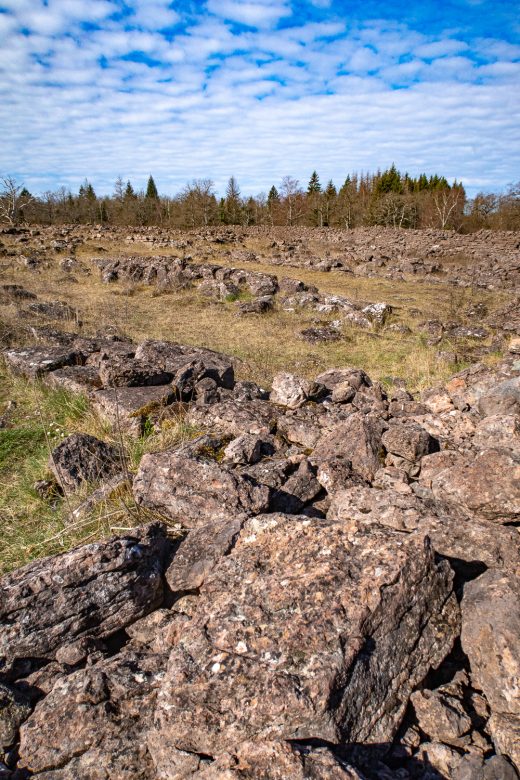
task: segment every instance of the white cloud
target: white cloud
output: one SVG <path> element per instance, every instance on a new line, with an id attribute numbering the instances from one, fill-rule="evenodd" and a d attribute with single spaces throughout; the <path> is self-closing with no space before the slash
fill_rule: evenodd
<path id="1" fill-rule="evenodd" d="M 458 40 L 449 38 L 445 39 L 423 44 L 415 48 L 413 52 L 417 57 L 431 59 L 456 54 L 468 50 L 469 46 L 465 42 Z"/>
<path id="2" fill-rule="evenodd" d="M 209 11 L 214 14 L 228 20 L 250 26 L 260 28 L 273 26 L 284 17 L 290 16 L 292 12 L 289 4 L 281 0 L 258 0 L 255 2 L 249 2 L 241 0 L 208 0 L 207 5 Z"/>
<path id="3" fill-rule="evenodd" d="M 167 0 L 139 0 L 134 5 L 131 21 L 148 29 L 160 29 L 169 27 L 177 24 L 180 20 L 180 16 L 171 6 L 173 5 Z"/>
<path id="4" fill-rule="evenodd" d="M 0 49 L 0 122 L 4 131 L 0 157 L 0 170 L 19 174 L 31 189 L 47 189 L 62 183 L 76 188 L 87 174 L 99 191 L 110 191 L 119 172 L 141 187 L 152 170 L 162 191 L 174 192 L 189 178 L 210 176 L 222 189 L 231 172 L 236 172 L 244 192 L 266 189 L 288 172 L 305 181 L 314 167 L 323 179 L 341 180 L 351 169 L 373 170 L 393 162 L 411 172 L 425 170 L 463 179 L 480 187 L 495 187 L 514 179 L 520 163 L 519 123 L 520 98 L 512 86 L 519 80 L 518 48 L 492 38 L 463 42 L 453 34 L 436 38 L 388 21 L 346 25 L 339 21 L 275 26 L 291 9 L 285 0 L 240 3 L 235 0 L 207 3 L 213 13 L 194 17 L 170 39 L 160 32 L 164 23 L 183 21 L 177 13 L 182 7 L 163 0 L 133 0 L 134 13 L 120 23 L 111 19 L 113 4 L 104 0 L 49 0 L 48 7 L 36 0 L 1 0 L 12 12 L 0 15 L 0 31 L 9 43 Z M 80 21 L 104 20 L 101 29 L 80 33 Z M 30 21 L 37 32 L 27 36 L 16 31 Z M 239 32 L 229 21 L 245 21 L 247 15 L 249 29 Z M 143 52 L 145 61 L 129 57 L 132 52 Z M 161 66 L 150 68 L 147 57 Z"/>

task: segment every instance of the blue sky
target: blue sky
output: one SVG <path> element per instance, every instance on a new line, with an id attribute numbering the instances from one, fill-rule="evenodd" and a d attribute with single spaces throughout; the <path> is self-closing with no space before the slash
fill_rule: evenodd
<path id="1" fill-rule="evenodd" d="M 501 189 L 520 178 L 520 4 L 511 1 L 468 0 L 389 2 L 374 0 L 175 0 L 0 0 L 0 125 L 3 141 L 0 148 L 0 173 L 13 175 L 37 193 L 63 185 L 76 190 L 87 175 L 98 192 L 110 193 L 118 175 L 142 188 L 151 172 L 161 193 L 174 194 L 193 178 L 212 178 L 220 192 L 232 173 L 245 193 L 257 194 L 289 174 L 306 184 L 312 170 L 340 185 L 348 172 L 382 168 L 394 163 L 413 174 L 425 171 L 463 180 L 470 194 L 480 190 Z"/>

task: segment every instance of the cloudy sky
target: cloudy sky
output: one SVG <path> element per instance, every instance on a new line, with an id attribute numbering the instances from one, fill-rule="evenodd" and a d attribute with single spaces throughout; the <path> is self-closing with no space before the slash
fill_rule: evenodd
<path id="1" fill-rule="evenodd" d="M 259 193 L 289 174 L 306 183 L 312 170 L 340 185 L 348 172 L 373 170 L 393 163 L 412 174 L 437 172 L 463 181 L 471 195 L 479 190 L 501 189 L 520 178 L 520 24 L 516 0 L 296 0 L 0 0 L 0 125 L 2 132 L 0 174 L 11 174 L 37 193 L 63 185 L 76 190 L 86 176 L 100 193 L 110 193 L 118 174 L 141 189 L 152 172 L 161 193 L 173 194 L 192 178 L 211 177 L 221 192 L 231 173 L 237 177 L 243 193 Z"/>

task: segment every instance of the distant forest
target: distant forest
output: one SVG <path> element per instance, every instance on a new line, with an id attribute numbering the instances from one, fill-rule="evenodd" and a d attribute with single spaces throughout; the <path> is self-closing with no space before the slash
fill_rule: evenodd
<path id="1" fill-rule="evenodd" d="M 0 201 L 0 221 L 11 225 L 25 223 L 48 225 L 61 224 L 103 224 L 121 226 L 159 226 L 175 228 L 189 228 L 222 225 L 306 226 L 344 228 L 374 225 L 403 228 L 437 228 L 473 232 L 481 229 L 504 230 L 520 230 L 520 182 L 503 194 L 481 193 L 469 200 L 462 184 L 456 181 L 449 183 L 445 177 L 437 175 L 412 177 L 392 165 L 389 169 L 371 174 L 349 175 L 338 190 L 332 181 L 323 184 L 315 170 L 306 186 L 290 176 L 284 177 L 278 186 L 273 185 L 268 193 L 244 197 L 234 176 L 229 179 L 224 197 L 218 197 L 211 179 L 195 179 L 174 197 L 159 194 L 154 178 L 150 176 L 145 190 L 136 190 L 131 182 L 118 178 L 111 196 L 98 196 L 87 178 L 76 194 L 63 187 L 57 191 L 35 196 L 11 177 L 1 178 Z"/>

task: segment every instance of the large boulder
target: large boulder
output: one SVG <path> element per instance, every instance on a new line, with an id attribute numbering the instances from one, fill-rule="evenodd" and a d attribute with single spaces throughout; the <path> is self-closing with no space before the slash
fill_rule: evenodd
<path id="1" fill-rule="evenodd" d="M 125 648 L 121 653 L 59 679 L 49 694 L 37 706 L 30 718 L 23 724 L 20 734 L 20 767 L 29 769 L 39 777 L 66 780 L 113 778 L 119 780 L 149 780 L 156 777 L 154 765 L 141 736 L 152 720 L 156 692 L 164 676 L 166 656 Z"/>
<path id="2" fill-rule="evenodd" d="M 0 582 L 0 672 L 15 676 L 18 671 L 26 671 L 34 662 L 54 660 L 57 651 L 87 636 L 104 638 L 109 636 L 158 606 L 163 598 L 162 572 L 167 545 L 164 525 L 153 524 L 122 536 L 83 546 L 64 554 L 37 560 L 3 577 Z"/>
<path id="3" fill-rule="evenodd" d="M 260 435 L 270 433 L 276 426 L 277 411 L 267 401 L 256 399 L 246 401 L 229 399 L 217 403 L 201 406 L 193 405 L 186 415 L 186 422 L 194 428 L 203 429 L 209 429 L 227 435 L 234 438 L 246 434 Z"/>
<path id="4" fill-rule="evenodd" d="M 49 468 L 54 474 L 58 482 L 65 491 L 74 491 L 84 483 L 93 483 L 110 478 L 121 472 L 122 468 L 121 454 L 118 448 L 111 446 L 91 435 L 82 433 L 75 433 L 67 437 L 52 451 L 48 464 Z"/>
<path id="5" fill-rule="evenodd" d="M 155 341 L 149 340 L 140 344 L 136 350 L 135 355 L 136 359 L 155 366 L 164 371 L 174 374 L 194 360 L 200 361 L 204 365 L 205 376 L 214 379 L 219 386 L 230 389 L 234 386 L 234 373 L 233 362 L 228 356 L 218 352 L 203 348 L 182 345 L 172 342 Z"/>
<path id="6" fill-rule="evenodd" d="M 357 411 L 334 427 L 331 431 L 324 434 L 318 441 L 310 459 L 314 464 L 319 465 L 340 456 L 351 461 L 352 469 L 367 481 L 371 481 L 382 463 L 383 458 L 382 441 L 382 435 L 387 426 L 378 415 L 366 415 Z"/>
<path id="7" fill-rule="evenodd" d="M 30 379 L 37 379 L 57 369 L 83 363 L 82 354 L 74 348 L 60 347 L 28 347 L 23 349 L 9 350 L 3 353 L 7 365 L 12 372 Z"/>
<path id="8" fill-rule="evenodd" d="M 432 493 L 440 500 L 444 500 L 480 518 L 504 524 L 520 518 L 520 458 L 509 450 L 497 448 L 484 450 L 473 458 L 463 458 L 456 462 L 453 466 L 442 471 L 432 478 Z"/>
<path id="9" fill-rule="evenodd" d="M 166 452 L 147 454 L 143 458 L 133 484 L 134 496 L 139 504 L 157 511 L 189 528 L 204 525 L 207 521 L 239 514 L 258 514 L 267 508 L 269 500 L 269 489 L 248 478 L 218 464 L 219 453 L 209 451 L 206 457 L 195 458 L 176 452 Z"/>
<path id="10" fill-rule="evenodd" d="M 272 390 L 270 396 L 271 403 L 291 409 L 296 409 L 304 404 L 310 399 L 316 396 L 318 388 L 316 384 L 304 378 L 285 372 L 280 372 L 273 377 Z"/>
<path id="11" fill-rule="evenodd" d="M 473 684 L 484 692 L 491 709 L 491 717 L 488 723 L 489 732 L 499 753 L 507 754 L 520 771 L 520 648 L 518 640 L 520 633 L 520 579 L 512 574 L 490 569 L 481 576 L 466 585 L 462 605 L 462 625 L 461 642 L 470 662 Z"/>
<path id="12" fill-rule="evenodd" d="M 392 741 L 412 691 L 430 668 L 438 666 L 451 648 L 459 628 L 459 610 L 452 591 L 452 573 L 447 563 L 437 563 L 427 541 L 385 528 L 372 528 L 349 536 L 340 524 L 297 516 L 265 515 L 247 521 L 233 550 L 205 580 L 197 612 L 172 651 L 164 683 L 159 694 L 154 729 L 147 740 L 161 777 L 176 777 L 172 768 L 183 753 L 217 757 L 245 740 L 296 740 L 379 743 Z"/>

